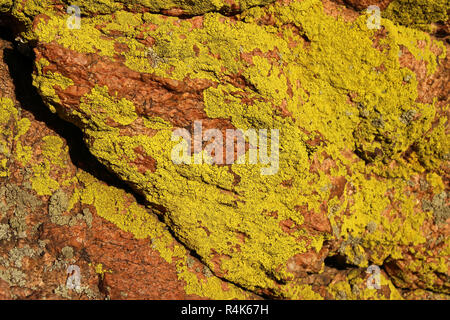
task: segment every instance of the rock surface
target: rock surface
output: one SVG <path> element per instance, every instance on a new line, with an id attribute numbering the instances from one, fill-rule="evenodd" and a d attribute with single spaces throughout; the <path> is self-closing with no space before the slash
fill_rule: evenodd
<path id="1" fill-rule="evenodd" d="M 2 156 L 7 162 L 0 181 L 0 299 L 154 299 L 259 298 L 218 279 L 169 234 L 167 229 L 152 212 L 139 203 L 121 184 L 114 183 L 114 178 L 98 165 L 81 143 L 81 135 L 76 128 L 60 122 L 56 116 L 47 111 L 29 82 L 25 80 L 13 83 L 10 73 L 15 76 L 31 70 L 19 66 L 24 63 L 6 40 L 2 41 L 0 53 L 4 60 L 0 63 L 1 85 L 1 136 Z M 98 204 L 108 202 L 108 214 L 122 220 L 122 225 L 132 224 L 138 214 L 142 229 L 137 233 L 124 231 L 103 217 Z M 81 285 L 79 290 L 68 289 L 66 285 L 68 275 L 66 271 L 69 265 L 77 265 L 81 272 Z M 58 188 L 51 194 L 35 194 L 36 185 Z M 101 177 L 108 182 L 100 182 L 95 176 Z M 21 96 L 16 100 L 15 91 Z"/>
<path id="2" fill-rule="evenodd" d="M 78 263 L 87 279 L 83 298 L 260 298 L 318 299 L 447 298 L 449 293 L 449 171 L 448 106 L 449 61 L 446 28 L 448 8 L 439 1 L 418 2 L 407 19 L 397 9 L 408 10 L 407 1 L 377 1 L 384 15 L 379 29 L 369 29 L 364 11 L 366 1 L 223 1 L 199 1 L 196 6 L 180 2 L 136 1 L 132 7 L 124 1 L 76 1 L 83 13 L 80 30 L 67 28 L 66 1 L 27 1 L 2 1 L 3 21 L 18 37 L 18 48 L 34 55 L 33 85 L 50 111 L 82 130 L 85 144 L 95 159 L 80 159 L 81 166 L 72 163 L 61 129 L 55 133 L 16 101 L 6 71 L 2 73 L 2 147 L 0 159 L 2 225 L 0 235 L 5 244 L 1 288 L 19 286 L 18 292 L 2 288 L 5 297 L 53 297 L 66 297 L 63 277 L 68 263 Z M 229 129 L 279 130 L 279 158 L 275 170 L 267 173 L 267 164 L 220 164 L 194 163 L 203 157 L 201 152 L 192 153 L 192 164 L 173 163 L 174 130 L 182 127 L 193 135 L 200 120 L 204 131 L 215 128 L 216 139 L 229 135 Z M 381 267 L 381 290 L 368 289 L 366 269 L 373 264 Z M 193 147 L 208 150 L 213 144 L 206 139 Z M 222 160 L 228 150 L 217 147 L 213 156 Z M 82 165 L 88 161 L 100 162 L 88 171 Z M 30 261 L 30 268 L 21 271 L 22 260 Z M 256 146 L 248 140 L 246 154 Z M 46 117 L 63 122 L 48 112 Z M 199 259 L 188 256 L 191 249 Z"/>

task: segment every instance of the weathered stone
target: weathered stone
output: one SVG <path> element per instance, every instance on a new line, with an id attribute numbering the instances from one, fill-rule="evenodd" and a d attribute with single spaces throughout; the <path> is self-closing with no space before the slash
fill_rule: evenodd
<path id="1" fill-rule="evenodd" d="M 4 59 L 8 61 L 10 70 L 20 67 L 25 62 L 18 57 L 11 61 L 6 57 L 13 49 L 6 41 L 0 40 L 0 56 L 5 57 L 0 63 L 0 77 L 4 80 L 0 96 L 1 133 L 11 138 L 6 145 L 9 151 L 7 168 L 0 180 L 0 299 L 208 299 L 259 298 L 213 276 L 204 282 L 205 275 L 186 266 L 189 259 L 200 265 L 195 258 L 191 257 L 185 248 L 175 240 L 151 211 L 146 209 L 129 193 L 100 181 L 85 170 L 100 176 L 105 176 L 85 153 L 78 155 L 91 164 L 81 169 L 73 164 L 65 138 L 58 134 L 62 127 L 69 131 L 67 123 L 54 123 L 50 112 L 38 112 L 43 103 L 33 95 L 33 88 L 28 86 L 26 91 L 21 83 L 16 90 L 24 94 L 16 99 L 13 90 L 2 90 L 9 87 L 14 88 L 10 73 L 16 74 L 18 69 L 9 71 Z M 78 265 L 81 272 L 81 286 L 78 291 L 67 288 L 66 283 L 68 275 L 66 271 L 69 265 Z M 132 225 L 136 228 L 124 232 L 107 220 L 113 217 L 121 218 L 124 225 Z M 114 206 L 107 209 L 110 216 L 106 216 L 100 197 L 104 193 L 108 194 L 108 202 Z M 53 183 L 31 183 L 36 176 Z M 53 194 L 47 193 L 49 185 L 55 185 Z M 43 173 L 41 169 L 50 165 L 51 170 Z M 23 122 L 27 124 L 24 129 L 17 130 Z M 31 146 L 24 151 L 18 145 Z M 150 238 L 154 238 L 155 246 L 151 247 Z M 73 131 L 65 137 L 71 138 Z M 77 151 L 77 146 L 71 145 Z"/>
<path id="2" fill-rule="evenodd" d="M 33 83 L 49 108 L 81 129 L 90 152 L 105 166 L 145 199 L 145 205 L 155 211 L 178 239 L 195 252 L 216 277 L 220 277 L 258 294 L 288 298 L 333 298 L 338 299 L 399 298 L 401 293 L 394 287 L 449 293 L 449 255 L 448 200 L 435 197 L 448 191 L 448 79 L 448 43 L 441 41 L 436 32 L 423 32 L 425 24 L 443 22 L 442 8 L 433 1 L 427 5 L 420 1 L 421 12 L 410 22 L 395 14 L 397 6 L 413 9 L 403 1 L 381 1 L 377 3 L 392 19 L 383 19 L 379 30 L 368 30 L 367 17 L 347 8 L 343 13 L 345 20 L 337 19 L 339 6 L 328 1 L 240 1 L 233 9 L 212 7 L 212 2 L 204 1 L 195 6 L 177 7 L 177 1 L 165 7 L 126 6 L 120 1 L 112 1 L 109 6 L 80 1 L 84 16 L 79 30 L 67 28 L 67 16 L 61 8 L 44 1 L 32 10 L 26 5 L 11 15 L 22 21 L 27 29 L 22 35 L 34 47 L 35 63 Z M 83 221 L 60 204 L 61 192 L 74 195 L 80 215 L 86 207 L 138 238 L 154 238 L 145 208 L 136 206 L 121 190 L 107 188 L 87 173 L 75 173 L 79 186 L 58 182 L 64 164 L 64 142 L 48 137 L 37 151 L 43 168 L 33 168 L 32 189 L 40 196 L 51 197 L 49 208 L 73 228 Z M 280 157 L 272 160 L 275 170 L 264 176 L 264 164 L 217 164 L 199 163 L 178 165 L 173 160 L 172 149 L 178 145 L 171 134 L 181 127 L 193 135 L 200 120 L 204 130 L 215 129 L 224 137 L 231 129 L 280 130 Z M 374 295 L 364 290 L 363 270 L 371 264 L 384 265 L 382 289 Z M 356 270 L 346 272 L 336 271 L 326 265 L 327 258 L 336 256 L 339 262 Z M 213 156 L 216 161 L 226 157 L 226 148 L 217 148 Z M 366 6 L 366 1 L 344 1 L 359 10 Z M 207 141 L 192 142 L 193 148 L 208 149 Z M 203 270 L 189 260 L 184 260 L 189 270 Z M 255 146 L 249 139 L 244 150 L 248 155 Z M 424 8 L 436 14 L 428 20 L 423 17 Z M 5 141 L 12 141 L 14 134 L 6 130 Z M 30 158 L 29 150 L 20 156 L 25 161 Z M 200 153 L 195 151 L 190 160 L 199 160 Z M 108 233 L 94 235 L 108 241 Z M 110 275 L 100 267 L 101 279 Z M 15 120 L 19 132 L 25 124 Z M 159 248 L 158 240 L 152 240 L 152 247 Z M 78 251 L 73 240 L 68 245 Z M 318 276 L 325 268 L 328 275 Z M 321 285 L 312 285 L 320 277 Z"/>

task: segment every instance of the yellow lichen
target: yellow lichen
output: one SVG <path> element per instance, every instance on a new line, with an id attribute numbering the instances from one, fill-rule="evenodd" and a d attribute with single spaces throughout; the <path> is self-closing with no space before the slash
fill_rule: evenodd
<path id="1" fill-rule="evenodd" d="M 114 272 L 110 269 L 104 269 L 102 263 L 99 263 L 95 265 L 95 273 L 96 273 L 103 279 L 106 273 L 112 273 Z"/>
<path id="2" fill-rule="evenodd" d="M 390 255 L 394 260 L 402 257 L 400 246 L 423 245 L 427 240 L 420 227 L 432 215 L 421 210 L 414 195 L 406 195 L 407 179 L 418 172 L 440 166 L 447 151 L 446 117 L 429 133 L 436 116 L 436 104 L 418 103 L 417 80 L 413 72 L 400 66 L 398 54 L 400 47 L 405 47 L 418 60 L 426 61 L 429 74 L 434 73 L 446 54 L 443 45 L 422 32 L 396 25 L 386 18 L 381 21 L 388 33 L 380 42 L 382 49 L 374 48 L 375 32 L 367 28 L 364 14 L 351 23 L 325 15 L 320 0 L 307 0 L 286 5 L 277 3 L 245 12 L 235 21 L 213 12 L 204 15 L 201 27 L 194 27 L 190 21 L 148 13 L 132 15 L 117 11 L 114 16 L 104 16 L 84 19 L 82 30 L 68 32 L 64 19 L 56 15 L 38 25 L 36 32 L 41 42 L 55 41 L 66 48 L 107 57 L 122 55 L 130 69 L 176 80 L 193 79 L 208 79 L 217 83 L 203 92 L 206 114 L 211 118 L 229 119 L 235 127 L 243 129 L 280 129 L 279 172 L 271 176 L 260 176 L 261 165 L 233 164 L 230 169 L 241 178 L 237 186 L 228 168 L 205 164 L 175 165 L 171 160 L 171 124 L 157 127 L 147 118 L 146 126 L 160 130 L 153 136 L 121 136 L 117 127 L 132 124 L 137 117 L 133 103 L 104 88 L 96 87 L 81 99 L 80 110 L 70 114 L 85 132 L 92 154 L 146 196 L 147 200 L 165 208 L 162 218 L 189 248 L 195 250 L 211 269 L 250 289 L 269 288 L 281 296 L 292 297 L 301 295 L 308 287 L 292 291 L 277 285 L 276 280 L 285 281 L 293 276 L 286 268 L 287 261 L 295 254 L 319 250 L 325 240 L 341 238 L 346 242 L 341 251 L 350 263 L 365 267 L 370 259 L 380 263 Z M 126 209 L 119 203 L 110 201 L 113 196 L 100 188 L 101 196 L 90 194 L 80 195 L 83 202 L 98 206 L 99 214 L 112 220 L 121 228 L 144 238 L 147 234 L 144 213 L 138 208 Z M 331 225 L 338 233 L 311 234 L 301 228 L 288 235 L 280 227 L 280 222 L 289 219 L 301 227 L 305 218 L 295 209 L 302 205 L 320 215 L 323 202 L 337 210 L 329 214 Z M 156 171 L 139 172 L 130 162 L 136 158 L 135 149 L 138 145 L 157 162 Z M 42 72 L 40 64 L 34 83 L 47 91 L 49 101 L 57 105 L 58 99 L 52 91 L 54 74 Z M 328 172 L 310 172 L 312 157 L 323 162 L 325 153 L 337 167 Z M 329 199 L 333 178 L 345 178 L 346 182 L 341 199 Z M 149 49 L 135 38 L 138 31 L 157 40 Z M 234 86 L 228 79 L 239 73 L 249 85 L 244 89 Z M 306 144 L 316 131 L 325 142 L 312 148 Z M 275 18 L 274 26 L 257 23 L 268 13 Z M 129 51 L 118 54 L 114 49 L 115 42 L 128 44 Z M 427 281 L 432 282 L 434 269 L 427 269 L 419 262 Z M 419 146 L 408 160 L 402 156 L 413 145 Z M 283 106 L 292 117 L 283 116 L 274 107 Z M 214 256 L 223 256 L 219 268 L 211 261 Z M 342 154 L 349 150 L 360 156 L 349 159 Z M 111 31 L 118 31 L 121 36 L 107 37 Z M 237 237 L 237 232 L 246 235 L 244 243 Z M 291 188 L 281 187 L 284 181 L 290 181 Z M 377 226 L 373 232 L 368 232 L 368 224 Z M 111 212 L 122 212 L 127 214 L 112 217 Z M 442 49 L 436 55 L 431 48 L 436 46 Z M 244 102 L 242 96 L 251 97 L 252 103 Z M 340 290 L 348 292 L 348 282 Z M 153 29 L 147 28 L 149 23 L 157 26 Z M 411 121 L 409 114 L 418 114 Z M 386 168 L 387 162 L 396 164 Z"/>
<path id="3" fill-rule="evenodd" d="M 77 177 L 82 187 L 77 189 L 73 196 L 72 203 L 79 201 L 83 204 L 93 205 L 98 215 L 108 221 L 112 222 L 125 231 L 130 232 L 138 239 L 152 239 L 152 248 L 158 250 L 160 254 L 167 262 L 172 263 L 176 260 L 176 265 L 178 277 L 186 282 L 186 293 L 214 299 L 231 299 L 244 298 L 248 297 L 244 292 L 231 284 L 228 285 L 228 290 L 224 290 L 221 286 L 221 282 L 218 277 L 213 276 L 209 277 L 205 280 L 200 279 L 187 268 L 187 251 L 182 245 L 175 243 L 173 238 L 163 224 L 158 220 L 156 216 L 137 204 L 133 198 L 122 190 L 103 184 L 86 172 L 80 171 Z M 102 267 L 97 265 L 96 272 L 103 275 L 104 273 Z"/>

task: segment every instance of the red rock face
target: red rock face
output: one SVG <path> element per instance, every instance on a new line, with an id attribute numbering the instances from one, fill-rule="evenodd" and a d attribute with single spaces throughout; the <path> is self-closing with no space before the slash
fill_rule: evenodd
<path id="1" fill-rule="evenodd" d="M 136 111 L 140 117 L 160 117 L 176 126 L 183 127 L 189 125 L 195 120 L 204 120 L 206 128 L 210 127 L 214 128 L 221 124 L 219 120 L 211 120 L 205 115 L 202 94 L 203 90 L 213 85 L 212 81 L 200 80 L 177 81 L 170 79 L 159 78 L 152 75 L 135 72 L 124 66 L 123 62 L 104 57 L 100 58 L 94 54 L 84 54 L 53 44 L 42 44 L 35 49 L 36 59 L 46 58 L 51 63 L 48 67 L 44 68 L 44 72 L 57 72 L 63 75 L 71 77 L 76 84 L 59 93 L 63 105 L 68 108 L 68 112 L 76 109 L 82 97 L 97 85 L 102 87 L 106 85 L 111 93 L 116 92 L 120 96 L 133 102 L 137 107 Z M 111 77 L 105 77 L 104 74 L 115 74 Z M 215 121 L 208 126 L 209 121 Z M 140 132 L 143 128 L 136 128 Z"/>
<path id="2" fill-rule="evenodd" d="M 30 129 L 16 141 L 11 141 L 12 145 L 8 166 L 10 174 L 7 178 L 0 178 L 0 299 L 205 299 L 209 296 L 201 296 L 186 293 L 186 281 L 179 279 L 175 261 L 170 263 L 163 259 L 159 251 L 153 248 L 149 239 L 136 239 L 131 233 L 120 230 L 113 224 L 98 216 L 95 207 L 82 206 L 78 203 L 68 212 L 61 211 L 62 217 L 56 218 L 51 214 L 57 206 L 54 196 L 38 196 L 31 189 L 31 173 L 34 166 L 44 165 L 45 158 L 42 156 L 43 138 L 50 136 L 61 138 L 63 151 L 67 146 L 76 151 L 75 162 L 84 169 L 75 166 L 68 152 L 61 155 L 66 167 L 63 171 L 59 170 L 53 177 L 59 183 L 72 179 L 85 170 L 104 178 L 111 175 L 104 171 L 86 151 L 82 145 L 67 144 L 63 136 L 69 137 L 72 142 L 77 129 L 60 122 L 54 115 L 38 107 L 43 105 L 27 82 L 17 78 L 15 87 L 10 75 L 28 71 L 20 65 L 30 62 L 13 55 L 13 47 L 8 41 L 0 40 L 0 56 L 5 57 L 0 63 L 0 79 L 1 87 L 0 98 L 10 98 L 20 115 L 9 122 L 10 128 L 14 129 L 20 121 L 30 120 Z M 68 289 L 66 283 L 69 276 L 66 271 L 69 265 L 75 265 L 80 268 L 81 290 Z M 16 150 L 18 141 L 24 145 L 33 146 L 33 154 L 26 166 L 18 160 Z M 200 278 L 205 278 L 203 271 L 205 267 L 186 252 L 190 263 L 190 272 Z M 73 194 L 74 190 L 83 187 L 80 181 L 63 188 L 64 195 Z M 100 264 L 106 272 L 102 274 L 97 272 L 95 267 Z M 22 94 L 18 100 L 15 95 L 15 89 Z M 131 195 L 127 195 L 135 202 L 138 201 Z M 61 130 L 67 132 L 61 136 Z M 9 68 L 4 59 L 10 63 Z M 223 287 L 228 288 L 224 282 Z"/>
<path id="3" fill-rule="evenodd" d="M 155 136 L 159 130 L 146 127 L 143 118 L 159 117 L 173 126 L 193 130 L 192 122 L 202 120 L 204 129 L 217 128 L 223 133 L 235 127 L 229 118 L 211 118 L 206 111 L 204 92 L 209 88 L 218 88 L 219 83 L 211 80 L 186 78 L 177 80 L 131 69 L 119 53 L 129 49 L 125 44 L 115 43 L 116 56 L 111 57 L 71 50 L 56 42 L 37 42 L 34 46 L 35 61 L 47 60 L 47 65 L 34 71 L 44 74 L 58 74 L 73 81 L 71 86 L 53 85 L 54 97 L 41 90 L 38 95 L 30 85 L 31 78 L 18 76 L 20 60 L 13 58 L 10 43 L 1 41 L 4 57 L 0 65 L 1 98 L 12 99 L 14 112 L 10 114 L 1 138 L 8 147 L 7 175 L 0 178 L 0 299 L 183 299 L 284 297 L 339 299 L 373 299 L 367 292 L 368 272 L 359 265 L 377 258 L 384 282 L 374 298 L 441 299 L 449 297 L 449 271 L 442 259 L 450 231 L 448 221 L 448 164 L 443 161 L 438 170 L 444 184 L 444 192 L 435 195 L 434 187 L 426 182 L 430 172 L 423 170 L 412 176 L 408 187 L 386 190 L 386 207 L 381 212 L 382 219 L 392 223 L 411 214 L 419 215 L 432 209 L 436 216 L 428 215 L 420 227 L 421 234 L 426 235 L 426 241 L 417 245 L 402 244 L 399 238 L 393 251 L 389 238 L 383 243 L 372 240 L 371 234 L 382 226 L 369 220 L 361 236 L 353 237 L 350 229 L 359 227 L 358 222 L 348 227 L 346 238 L 340 237 L 341 227 L 353 214 L 352 208 L 361 192 L 354 184 L 352 164 L 364 159 L 368 168 L 376 158 L 382 158 L 387 168 L 394 172 L 400 161 L 390 160 L 380 148 L 368 152 L 369 141 L 354 150 L 339 150 L 343 157 L 338 161 L 326 152 L 314 153 L 315 149 L 329 143 L 322 132 L 300 129 L 305 135 L 305 147 L 308 152 L 307 173 L 319 177 L 329 177 L 328 183 L 310 194 L 311 199 L 320 198 L 319 193 L 328 192 L 315 209 L 306 202 L 293 210 L 300 219 L 282 218 L 277 210 L 262 213 L 266 219 L 280 219 L 278 226 L 282 235 L 296 237 L 296 241 L 305 243 L 305 250 L 290 257 L 285 264 L 264 270 L 268 279 L 277 279 L 270 286 L 252 287 L 246 291 L 240 287 L 247 279 L 237 279 L 238 288 L 229 281 L 231 271 L 223 267 L 233 256 L 213 249 L 198 260 L 184 246 L 190 235 L 179 233 L 182 228 L 163 205 L 149 204 L 142 199 L 143 191 L 134 189 L 133 180 L 123 182 L 88 152 L 82 140 L 91 148 L 95 139 L 90 136 L 83 137 L 80 130 L 57 116 L 85 129 L 94 124 L 74 119 L 74 112 L 83 113 L 82 100 L 96 87 L 108 87 L 108 93 L 126 99 L 134 104 L 139 119 L 126 126 L 111 117 L 105 120 L 107 127 L 118 130 L 121 137 Z M 429 76 L 426 61 L 418 61 L 409 50 L 402 46 L 399 53 L 401 66 L 410 69 L 417 77 L 418 103 L 436 104 L 436 118 L 427 134 L 431 144 L 433 130 L 439 126 L 439 117 L 448 116 L 449 57 L 440 62 L 437 71 Z M 140 239 L 132 232 L 125 232 L 127 225 L 103 218 L 98 207 L 82 197 L 90 198 L 85 176 L 92 177 L 97 187 L 108 187 L 107 192 L 116 195 L 112 202 L 121 203 L 115 217 L 131 214 L 133 209 L 146 211 L 154 229 L 163 229 L 164 248 L 157 247 L 160 240 L 150 236 Z M 351 22 L 370 5 L 377 5 L 383 11 L 391 1 L 323 0 L 324 12 Z M 127 164 L 140 174 L 155 173 L 161 165 L 141 144 L 132 149 L 134 157 L 126 155 Z M 250 105 L 259 102 L 249 91 L 259 91 L 238 70 L 238 74 L 226 76 L 222 81 L 244 90 L 239 97 L 241 102 Z M 236 244 L 226 243 L 228 253 L 240 253 L 255 235 L 235 229 Z M 67 289 L 67 268 L 70 264 L 80 267 L 82 288 L 78 290 Z M 256 49 L 249 53 L 241 53 L 240 58 L 252 65 L 255 56 L 282 62 L 277 50 L 266 52 Z M 406 212 L 399 209 L 399 194 L 414 198 L 417 202 Z M 198 218 L 195 231 L 202 230 L 205 239 L 218 232 Z M 285 101 L 272 107 L 285 118 L 296 120 Z M 392 178 L 369 171 L 357 179 L 373 179 L 382 184 Z M 382 52 L 387 34 L 382 30 L 376 33 L 373 46 Z M 162 9 L 164 15 L 185 17 L 186 11 L 180 8 Z M 418 146 L 413 144 L 401 156 L 412 163 Z M 258 20 L 258 24 L 274 27 L 277 23 L 273 16 L 267 15 Z M 209 279 L 220 285 L 195 290 L 191 288 Z M 53 145 L 58 154 L 49 161 L 48 137 L 56 141 Z M 48 169 L 48 179 L 37 188 L 36 175 Z M 45 111 L 47 100 L 58 107 L 58 116 Z M 229 167 L 234 178 L 233 188 L 246 181 Z M 279 186 L 279 190 L 293 188 L 293 179 L 285 179 Z M 196 29 L 203 25 L 203 16 L 188 19 Z M 232 190 L 222 189 L 222 193 L 235 195 L 236 203 L 247 201 Z M 228 14 L 240 12 L 240 7 L 231 0 Z M 137 36 L 141 43 L 153 46 L 156 40 Z M 348 105 L 356 104 L 357 95 L 348 94 Z M 405 121 L 414 121 L 420 115 L 407 113 Z M 291 274 L 282 279 L 277 272 L 284 268 Z M 104 38 L 113 39 L 122 33 L 109 32 Z M 313 242 L 319 238 L 325 239 L 318 250 Z M 307 39 L 302 43 L 306 51 L 310 49 L 311 41 Z M 293 83 L 288 83 L 288 96 L 293 97 Z M 39 18 L 50 19 L 45 14 L 35 18 L 34 28 Z M 232 24 L 237 17 L 222 17 Z M 379 66 L 375 71 L 384 73 L 386 66 Z M 110 170 L 117 173 L 113 163 L 107 163 Z M 431 51 L 437 54 L 442 49 L 432 46 Z M 198 46 L 192 49 L 198 58 L 200 51 Z M 167 229 L 167 225 L 172 228 L 179 241 Z M 164 218 L 159 221 L 154 212 Z M 135 12 L 147 11 L 140 7 Z"/>

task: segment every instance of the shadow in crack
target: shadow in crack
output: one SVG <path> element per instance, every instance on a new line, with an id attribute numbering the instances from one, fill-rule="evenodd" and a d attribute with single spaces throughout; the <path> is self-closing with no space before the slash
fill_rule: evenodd
<path id="1" fill-rule="evenodd" d="M 15 87 L 15 95 L 20 104 L 22 109 L 32 113 L 36 120 L 44 123 L 50 128 L 67 141 L 71 160 L 75 166 L 89 173 L 109 185 L 122 189 L 135 196 L 138 203 L 145 205 L 146 203 L 145 198 L 133 191 L 131 187 L 121 180 L 113 173 L 111 172 L 92 155 L 83 141 L 83 134 L 79 128 L 72 124 L 62 119 L 56 114 L 52 113 L 44 103 L 36 88 L 32 84 L 33 59 L 22 54 L 15 44 L 14 49 L 5 49 L 3 58 L 9 69 L 9 71 Z M 0 37 L 11 42 L 11 32 L 4 28 L 0 28 Z"/>
<path id="2" fill-rule="evenodd" d="M 69 152 L 72 163 L 77 167 L 89 173 L 107 184 L 123 190 L 134 196 L 139 204 L 156 209 L 157 212 L 163 213 L 166 209 L 154 204 L 148 203 L 143 196 L 139 194 L 123 181 L 115 174 L 109 170 L 92 155 L 83 141 L 83 134 L 81 130 L 73 124 L 62 119 L 58 115 L 51 112 L 46 105 L 36 89 L 32 84 L 32 77 L 34 57 L 24 55 L 15 44 L 14 49 L 5 49 L 3 58 L 7 65 L 15 87 L 15 95 L 23 110 L 30 112 L 34 116 L 36 120 L 44 123 L 48 127 L 61 137 L 65 139 L 69 148 Z M 183 245 L 190 254 L 193 257 L 204 263 L 202 258 L 194 251 L 187 247 L 169 227 L 168 231 L 176 241 Z M 13 37 L 10 31 L 4 27 L 0 27 L 0 38 L 4 39 L 11 42 L 14 41 Z M 224 282 L 231 283 L 245 291 L 249 291 L 247 289 L 238 284 L 222 278 Z M 274 298 L 269 294 L 261 293 L 258 297 L 265 298 Z M 161 214 L 155 214 L 162 223 L 166 224 Z M 32 50 L 28 51 L 32 54 Z"/>
<path id="3" fill-rule="evenodd" d="M 346 262 L 346 257 L 342 255 L 336 254 L 338 255 L 329 256 L 325 258 L 324 262 L 325 266 L 336 269 L 337 270 L 345 270 L 354 268 L 358 268 L 355 266 Z"/>

